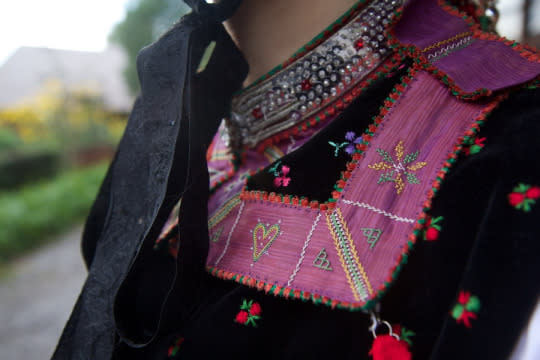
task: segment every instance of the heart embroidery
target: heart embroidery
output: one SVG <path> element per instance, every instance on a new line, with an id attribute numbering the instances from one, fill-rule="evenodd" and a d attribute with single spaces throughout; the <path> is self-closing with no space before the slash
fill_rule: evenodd
<path id="1" fill-rule="evenodd" d="M 253 261 L 256 262 L 269 248 L 280 233 L 280 228 L 279 224 L 275 224 L 268 228 L 262 223 L 258 223 L 255 227 L 253 231 Z M 265 244 L 262 249 L 258 252 L 258 240 Z"/>

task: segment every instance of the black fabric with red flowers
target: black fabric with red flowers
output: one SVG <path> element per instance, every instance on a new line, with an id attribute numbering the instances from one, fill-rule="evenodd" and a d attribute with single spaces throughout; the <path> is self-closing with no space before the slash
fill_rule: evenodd
<path id="1" fill-rule="evenodd" d="M 530 316 L 539 294 L 539 284 L 536 278 L 540 270 L 538 255 L 540 251 L 540 203 L 531 205 L 529 212 L 514 208 L 509 196 L 519 184 L 540 185 L 540 107 L 540 90 L 523 90 L 514 93 L 491 114 L 478 138 L 486 138 L 482 150 L 473 154 L 462 154 L 441 187 L 439 195 L 434 199 L 431 213 L 432 219 L 442 216 L 441 229 L 435 237 L 418 242 L 401 274 L 381 303 L 381 318 L 415 331 L 410 348 L 414 359 L 507 359 Z M 369 316 L 361 312 L 348 312 L 306 302 L 282 299 L 248 287 L 205 275 L 204 280 L 204 296 L 187 321 L 179 322 L 174 332 L 185 339 L 175 358 L 182 359 L 245 359 L 262 358 L 285 359 L 370 359 L 368 353 L 373 341 L 369 328 Z M 135 349 L 119 342 L 115 359 L 165 359 L 173 337 L 165 334 L 155 342 L 142 349 Z M 452 310 L 463 298 L 464 294 L 473 294 L 480 304 L 468 310 L 465 325 L 463 313 L 459 322 L 453 317 Z M 325 139 L 299 150 L 287 160 L 288 165 L 295 166 L 312 156 L 311 149 L 329 147 Z M 361 106 L 347 113 L 333 125 L 346 133 L 351 120 L 365 117 Z M 244 300 L 261 306 L 255 326 L 248 324 L 249 310 L 241 310 Z M 368 101 L 382 102 L 385 95 L 375 96 L 372 92 Z M 323 169 L 334 166 L 320 161 L 316 165 Z M 246 311 L 247 316 L 237 316 L 242 311 Z"/>

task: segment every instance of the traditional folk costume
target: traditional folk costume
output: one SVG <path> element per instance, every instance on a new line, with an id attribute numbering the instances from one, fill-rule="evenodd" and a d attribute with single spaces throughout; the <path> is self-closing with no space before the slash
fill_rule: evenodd
<path id="1" fill-rule="evenodd" d="M 89 276 L 53 359 L 260 359 L 508 359 L 538 300 L 540 187 L 540 115 L 538 81 L 540 57 L 531 49 L 481 30 L 482 13 L 468 15 L 440 0 L 361 1 L 299 51 L 246 89 L 239 90 L 248 67 L 220 24 L 236 7 L 239 1 L 223 1 L 219 6 L 193 1 L 194 11 L 155 44 L 143 50 L 138 58 L 142 88 L 124 137 L 87 222 L 83 245 Z M 209 62 L 199 68 L 200 59 L 213 48 Z"/>

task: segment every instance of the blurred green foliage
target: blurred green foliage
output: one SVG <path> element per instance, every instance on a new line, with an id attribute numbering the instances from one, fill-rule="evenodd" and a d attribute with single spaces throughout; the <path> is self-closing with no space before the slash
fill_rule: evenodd
<path id="1" fill-rule="evenodd" d="M 136 0 L 132 2 L 124 20 L 116 25 L 109 37 L 110 41 L 119 45 L 124 48 L 128 55 L 128 64 L 124 72 L 125 79 L 133 96 L 139 92 L 139 84 L 136 67 L 136 57 L 140 49 L 156 40 L 159 37 L 185 14 L 189 11 L 189 7 L 180 0 Z"/>
<path id="2" fill-rule="evenodd" d="M 51 148 L 39 149 L 41 150 L 12 152 L 0 154 L 0 191 L 8 189 L 13 189 L 23 185 L 52 177 L 57 174 L 60 169 L 61 163 L 61 154 L 56 150 Z"/>
<path id="3" fill-rule="evenodd" d="M 6 152 L 14 149 L 21 144 L 21 141 L 18 135 L 15 130 L 7 128 L 0 128 L 0 153 Z"/>
<path id="4" fill-rule="evenodd" d="M 0 264 L 12 259 L 16 256 L 49 240 L 53 236 L 83 220 L 89 211 L 106 171 L 107 164 L 99 164 L 88 168 L 69 171 L 55 178 L 45 182 L 25 187 L 16 192 L 8 192 L 0 193 Z"/>

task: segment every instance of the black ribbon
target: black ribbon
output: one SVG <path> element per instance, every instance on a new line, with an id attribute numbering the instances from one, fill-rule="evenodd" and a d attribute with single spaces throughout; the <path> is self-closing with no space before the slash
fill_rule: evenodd
<path id="1" fill-rule="evenodd" d="M 207 224 L 208 174 L 205 153 L 222 117 L 228 114 L 232 94 L 240 88 L 247 71 L 247 64 L 221 24 L 239 6 L 240 0 L 224 0 L 217 4 L 208 4 L 203 1 L 185 0 L 194 9 L 159 40 L 141 51 L 137 60 L 142 92 L 136 101 L 121 142 L 88 218 L 83 237 L 83 254 L 89 270 L 87 279 L 52 359 L 110 359 L 119 341 L 134 347 L 143 347 L 155 340 L 162 333 L 180 326 L 197 304 L 209 244 Z M 152 250 L 153 244 L 173 206 L 182 197 L 179 222 L 180 242 L 178 261 L 159 259 Z M 216 42 L 215 50 L 203 73 L 196 73 L 201 57 L 211 40 Z"/>

